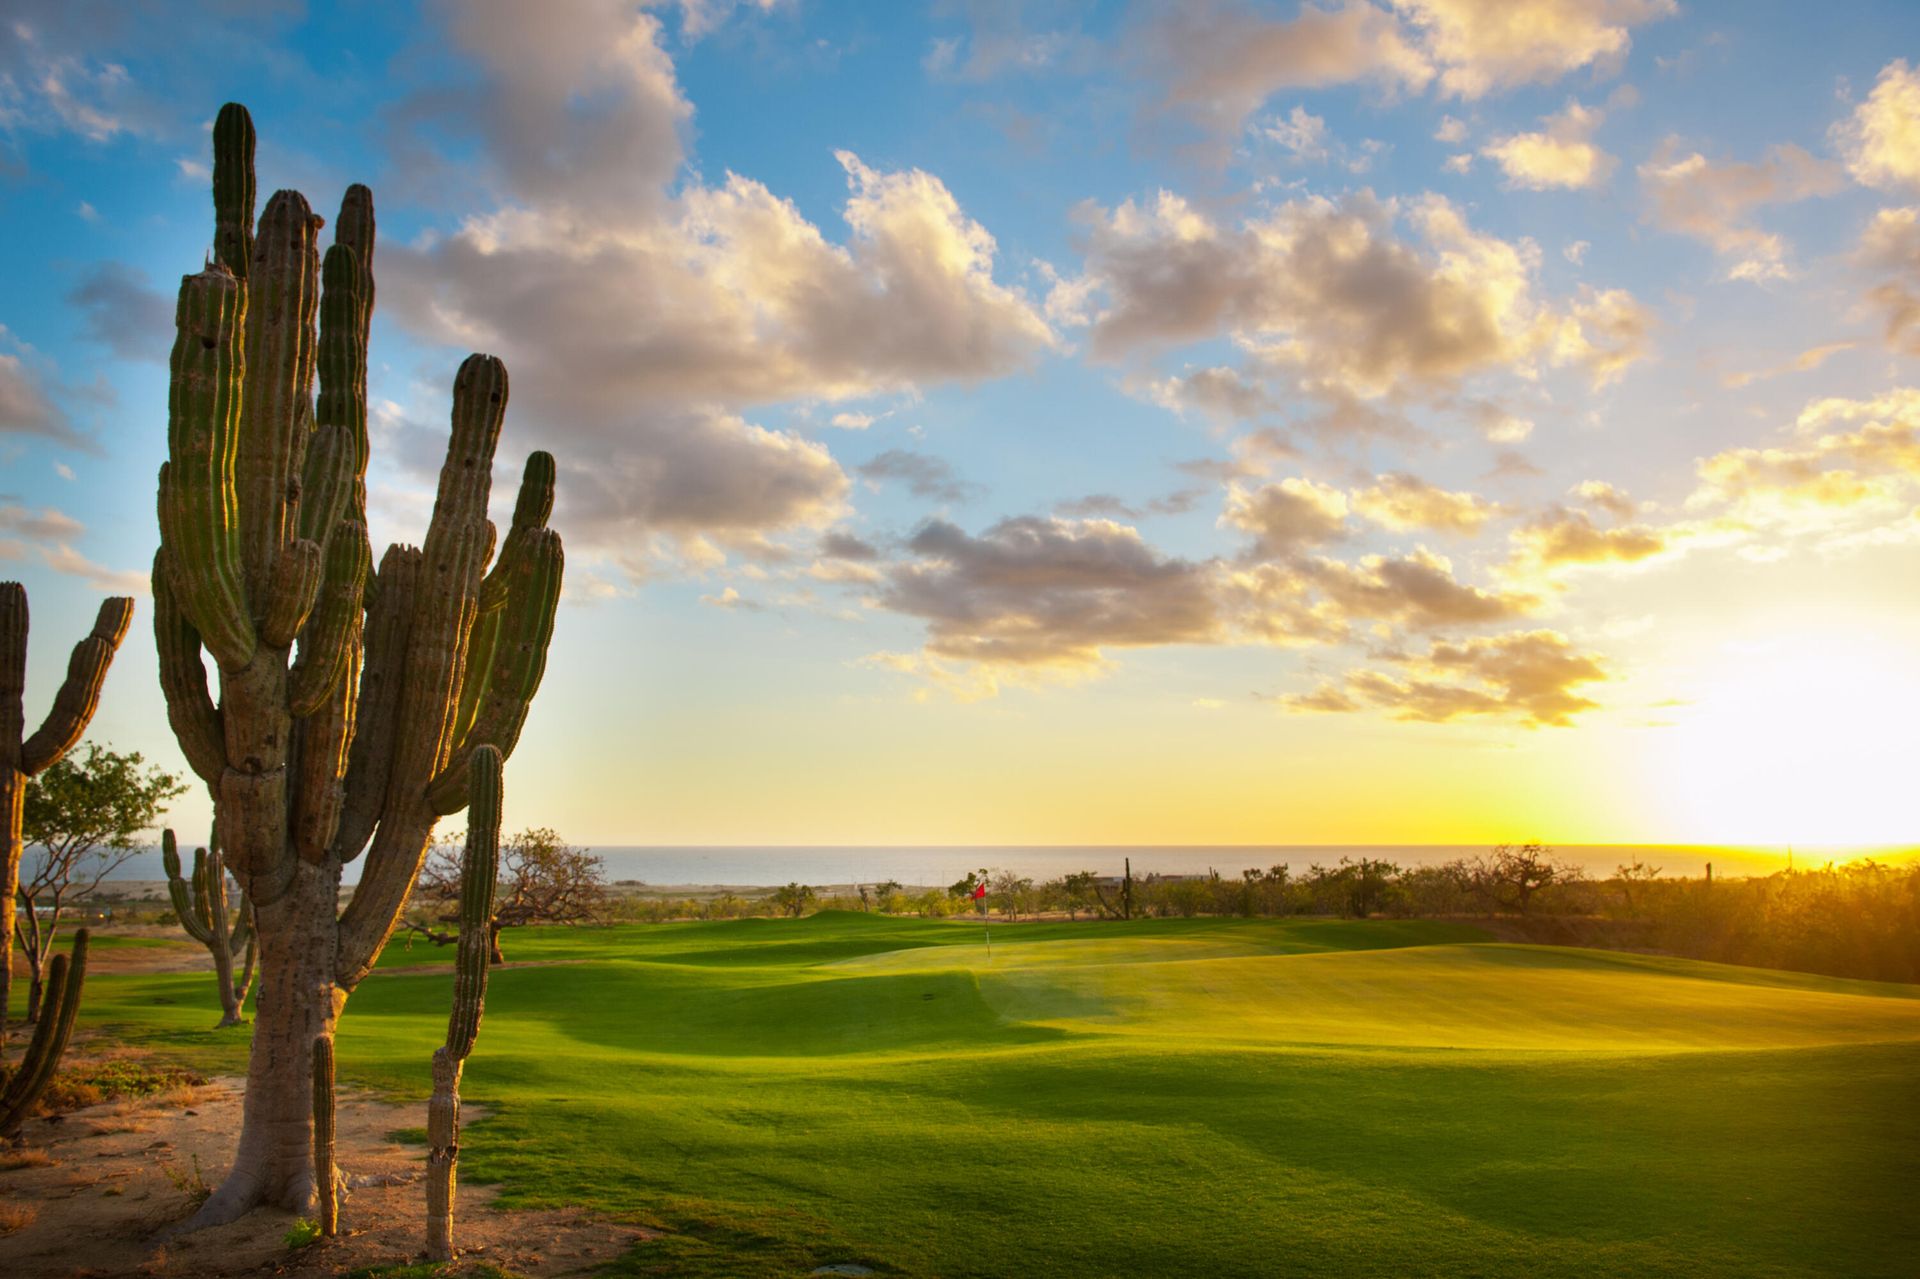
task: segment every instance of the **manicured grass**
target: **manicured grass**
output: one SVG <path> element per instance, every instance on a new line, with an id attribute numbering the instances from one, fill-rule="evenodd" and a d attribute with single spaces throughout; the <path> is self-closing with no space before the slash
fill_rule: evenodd
<path id="1" fill-rule="evenodd" d="M 508 1204 L 594 1206 L 669 1230 L 616 1267 L 620 1274 L 792 1275 L 838 1261 L 903 1275 L 1304 1275 L 1657 1276 L 1912 1275 L 1920 1234 L 1907 1202 L 1920 1165 L 1920 989 L 1572 949 L 1492 944 L 1471 928 L 1433 923 L 1207 920 L 993 926 L 990 959 L 982 926 L 827 914 L 807 919 L 508 933 L 509 969 L 496 971 L 463 1095 L 494 1112 L 462 1141 L 462 1178 L 503 1183 Z M 395 945 L 347 1007 L 337 1054 L 346 1079 L 423 1100 L 431 1050 L 445 1032 L 449 950 Z M 218 1012 L 209 977 L 123 975 L 90 979 L 86 1020 L 203 1069 L 239 1069 L 247 1032 L 208 1030 Z"/>

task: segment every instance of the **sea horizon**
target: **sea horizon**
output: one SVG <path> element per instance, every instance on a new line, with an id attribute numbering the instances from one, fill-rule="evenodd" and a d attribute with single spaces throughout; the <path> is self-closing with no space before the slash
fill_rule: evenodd
<path id="1" fill-rule="evenodd" d="M 772 888 L 792 881 L 821 886 L 895 881 L 908 886 L 945 886 L 980 868 L 1010 870 L 1039 881 L 1081 871 L 1118 876 L 1130 860 L 1135 876 L 1218 874 L 1236 879 L 1244 869 L 1287 865 L 1296 876 L 1316 864 L 1335 865 L 1343 858 L 1374 858 L 1406 866 L 1432 865 L 1488 852 L 1495 844 L 1346 844 L 1006 844 L 624 845 L 588 846 L 603 862 L 607 882 L 656 888 L 693 887 Z M 1675 877 L 1698 877 L 1712 863 L 1717 874 L 1733 877 L 1770 874 L 1791 866 L 1800 869 L 1870 857 L 1900 861 L 1920 855 L 1920 844 L 1801 845 L 1613 843 L 1546 845 L 1592 877 L 1605 878 L 1618 866 L 1639 860 Z M 165 875 L 156 846 L 137 854 L 107 878 L 111 881 L 156 881 Z M 355 883 L 362 858 L 345 867 L 344 883 Z"/>

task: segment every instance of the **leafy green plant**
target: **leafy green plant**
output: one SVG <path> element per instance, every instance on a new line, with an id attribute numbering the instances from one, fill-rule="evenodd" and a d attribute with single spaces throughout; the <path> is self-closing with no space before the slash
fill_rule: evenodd
<path id="1" fill-rule="evenodd" d="M 288 1249 L 295 1250 L 308 1246 L 318 1241 L 322 1236 L 321 1224 L 316 1220 L 303 1217 L 296 1219 L 283 1237 L 283 1241 Z"/>

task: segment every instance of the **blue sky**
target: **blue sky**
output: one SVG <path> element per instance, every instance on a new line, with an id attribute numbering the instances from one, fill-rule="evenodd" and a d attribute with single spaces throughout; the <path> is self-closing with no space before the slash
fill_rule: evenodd
<path id="1" fill-rule="evenodd" d="M 101 590 L 145 592 L 175 282 L 208 247 L 207 127 L 222 101 L 246 102 L 260 132 L 260 193 L 297 186 L 325 212 L 352 180 L 374 186 L 382 231 L 373 363 L 375 544 L 419 537 L 457 360 L 486 348 L 515 373 L 501 475 L 537 446 L 557 454 L 569 584 L 547 683 L 510 776 L 512 815 L 590 842 L 1311 842 L 1481 839 L 1890 842 L 1914 834 L 1898 792 L 1916 686 L 1914 356 L 1920 343 L 1920 13 L 1910 5 L 1687 4 L 1658 0 L 1273 4 L 897 3 L 41 4 L 24 2 L 0 24 L 0 219 L 9 287 L 0 308 L 0 570 L 26 581 L 34 603 L 33 698 L 43 702 Z M 173 764 L 142 614 L 113 678 L 94 735 Z"/>

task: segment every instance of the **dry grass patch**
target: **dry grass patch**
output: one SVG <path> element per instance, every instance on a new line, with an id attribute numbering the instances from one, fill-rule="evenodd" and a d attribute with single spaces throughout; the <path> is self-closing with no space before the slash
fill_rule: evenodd
<path id="1" fill-rule="evenodd" d="M 0 1237 L 8 1236 L 30 1225 L 38 1215 L 37 1207 L 21 1204 L 0 1202 Z"/>
<path id="2" fill-rule="evenodd" d="M 47 1151 L 37 1148 L 20 1148 L 11 1150 L 0 1151 L 0 1171 L 6 1171 L 47 1166 L 53 1163 L 52 1157 Z"/>

